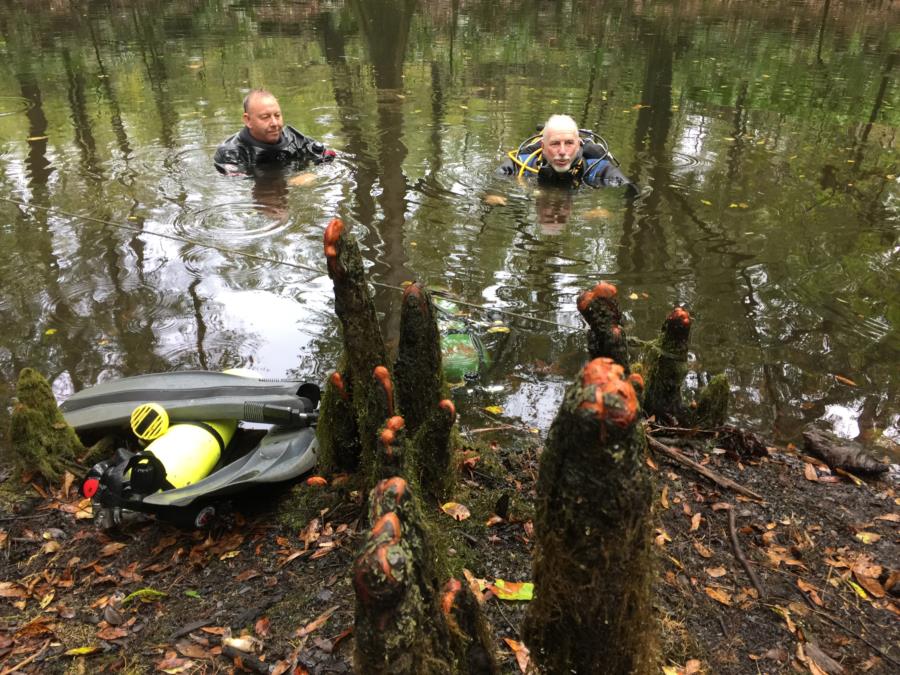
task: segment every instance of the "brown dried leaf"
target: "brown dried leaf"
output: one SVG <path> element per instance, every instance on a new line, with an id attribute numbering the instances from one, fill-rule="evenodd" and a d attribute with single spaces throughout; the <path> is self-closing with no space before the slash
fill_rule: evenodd
<path id="1" fill-rule="evenodd" d="M 705 587 L 705 592 L 709 597 L 726 606 L 731 606 L 732 602 L 732 597 L 726 590 L 709 587 Z"/>
<path id="2" fill-rule="evenodd" d="M 504 638 L 505 643 L 510 647 L 514 654 L 518 665 L 522 673 L 527 673 L 530 657 L 529 651 L 524 644 L 509 638 Z"/>
<path id="3" fill-rule="evenodd" d="M 124 628 L 112 626 L 107 626 L 96 633 L 97 638 L 105 640 L 113 640 L 125 637 L 129 634 L 128 630 Z"/>
<path id="4" fill-rule="evenodd" d="M 100 552 L 100 557 L 109 557 L 115 555 L 125 548 L 127 544 L 120 542 L 111 542 L 103 547 Z"/>
<path id="5" fill-rule="evenodd" d="M 797 580 L 797 585 L 800 590 L 808 594 L 811 601 L 818 606 L 823 606 L 823 602 L 817 592 L 816 588 L 799 577 Z"/>
<path id="6" fill-rule="evenodd" d="M 698 512 L 692 516 L 691 520 L 691 524 L 690 531 L 696 531 L 698 530 L 702 520 L 702 515 Z"/>
<path id="7" fill-rule="evenodd" d="M 883 598 L 885 595 L 885 591 L 877 579 L 859 574 L 855 569 L 853 573 L 860 586 L 871 595 L 877 598 Z"/>
<path id="8" fill-rule="evenodd" d="M 196 643 L 187 640 L 183 640 L 176 643 L 175 646 L 176 650 L 183 656 L 191 658 L 206 659 L 211 658 L 211 653 L 202 646 Z"/>
<path id="9" fill-rule="evenodd" d="M 484 197 L 484 201 L 487 205 L 494 206 L 505 206 L 507 203 L 507 199 L 502 196 L 493 194 L 489 194 Z"/>
<path id="10" fill-rule="evenodd" d="M 893 512 L 874 517 L 874 520 L 882 520 L 891 522 L 896 523 L 900 523 L 900 513 Z"/>
<path id="11" fill-rule="evenodd" d="M 713 568 L 705 568 L 705 572 L 712 578 L 719 578 L 723 576 L 728 573 L 724 567 L 715 567 Z"/>
<path id="12" fill-rule="evenodd" d="M 704 558 L 712 558 L 713 554 L 710 549 L 698 541 L 692 541 L 693 546 L 698 553 L 700 555 Z"/>
<path id="13" fill-rule="evenodd" d="M 668 485 L 664 485 L 660 498 L 660 502 L 661 506 L 665 509 L 669 509 L 668 492 Z"/>
<path id="14" fill-rule="evenodd" d="M 804 475 L 806 479 L 812 482 L 820 482 L 815 468 L 812 464 L 808 463 L 804 463 Z"/>
<path id="15" fill-rule="evenodd" d="M 301 638 L 306 636 L 313 632 L 325 624 L 338 608 L 338 606 L 334 606 L 325 611 L 310 623 L 296 631 L 296 637 Z"/>

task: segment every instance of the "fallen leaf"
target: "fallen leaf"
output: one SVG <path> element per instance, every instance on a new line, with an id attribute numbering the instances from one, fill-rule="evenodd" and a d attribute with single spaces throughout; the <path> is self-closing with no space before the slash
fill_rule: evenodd
<path id="1" fill-rule="evenodd" d="M 883 598 L 885 595 L 885 591 L 877 579 L 872 577 L 862 575 L 854 571 L 854 576 L 861 587 L 871 595 L 877 598 Z"/>
<path id="2" fill-rule="evenodd" d="M 712 202 L 708 200 L 704 199 L 700 199 L 701 203 L 707 206 L 712 206 Z"/>
<path id="3" fill-rule="evenodd" d="M 815 467 L 809 463 L 804 463 L 804 475 L 806 479 L 812 482 L 818 482 L 819 480 Z"/>
<path id="4" fill-rule="evenodd" d="M 692 541 L 693 546 L 698 553 L 700 555 L 704 558 L 712 558 L 713 554 L 710 549 L 698 541 Z"/>
<path id="5" fill-rule="evenodd" d="M 310 486 L 319 487 L 328 485 L 328 480 L 321 476 L 312 476 L 306 479 L 306 484 Z"/>
<path id="6" fill-rule="evenodd" d="M 269 637 L 270 633 L 270 627 L 271 625 L 269 617 L 262 617 L 255 623 L 254 628 L 255 633 L 260 637 L 263 638 Z"/>
<path id="7" fill-rule="evenodd" d="M 312 173 L 307 172 L 292 177 L 287 181 L 289 185 L 294 186 L 304 186 L 310 184 L 316 180 L 316 175 Z"/>
<path id="8" fill-rule="evenodd" d="M 684 675 L 694 675 L 700 672 L 702 665 L 701 661 L 697 659 L 689 659 L 685 665 L 684 671 Z"/>
<path id="9" fill-rule="evenodd" d="M 122 600 L 121 605 L 124 606 L 132 600 L 140 600 L 143 602 L 151 602 L 162 599 L 167 596 L 167 593 L 150 588 L 144 588 L 133 592 L 128 595 Z"/>
<path id="10" fill-rule="evenodd" d="M 517 663 L 522 673 L 527 673 L 530 657 L 529 651 L 524 644 L 509 638 L 504 638 L 505 642 L 514 653 Z"/>
<path id="11" fill-rule="evenodd" d="M 665 542 L 670 542 L 673 540 L 671 538 L 663 528 L 657 528 L 655 531 L 655 541 L 656 545 L 661 547 L 665 546 Z"/>
<path id="12" fill-rule="evenodd" d="M 786 625 L 788 629 L 791 634 L 796 634 L 796 626 L 793 622 L 789 610 L 783 607 L 775 605 L 772 609 L 775 613 L 779 614 L 785 621 Z"/>
<path id="13" fill-rule="evenodd" d="M 868 600 L 868 596 L 864 589 L 854 582 L 848 579 L 847 582 L 851 587 L 857 594 L 858 596 L 864 600 Z"/>
<path id="14" fill-rule="evenodd" d="M 716 567 L 712 568 L 705 568 L 705 572 L 712 578 L 718 578 L 724 576 L 727 572 L 724 567 Z"/>
<path id="15" fill-rule="evenodd" d="M 702 515 L 698 512 L 692 515 L 690 531 L 696 531 L 698 530 L 702 520 Z"/>
<path id="16" fill-rule="evenodd" d="M 499 195 L 489 194 L 484 197 L 484 201 L 487 205 L 496 206 L 505 206 L 507 203 L 507 199 L 504 197 Z"/>
<path id="17" fill-rule="evenodd" d="M 870 544 L 878 542 L 881 538 L 881 535 L 876 533 L 865 531 L 855 533 L 855 538 L 865 544 Z"/>
<path id="18" fill-rule="evenodd" d="M 668 485 L 664 485 L 660 498 L 660 503 L 663 508 L 667 509 L 669 508 L 668 493 Z"/>
<path id="19" fill-rule="evenodd" d="M 799 589 L 807 594 L 812 602 L 819 606 L 823 606 L 823 602 L 817 592 L 816 588 L 799 577 L 796 582 Z"/>
<path id="20" fill-rule="evenodd" d="M 308 635 L 324 625 L 330 618 L 338 608 L 338 606 L 333 606 L 318 616 L 316 619 L 297 630 L 295 634 L 299 639 Z"/>
<path id="21" fill-rule="evenodd" d="M 485 527 L 490 527 L 504 522 L 503 518 L 497 515 L 492 515 L 485 523 Z"/>
<path id="22" fill-rule="evenodd" d="M 464 505 L 454 502 L 447 502 L 441 506 L 442 511 L 454 518 L 455 520 L 460 521 L 464 520 L 470 517 L 471 514 L 468 508 Z"/>
<path id="23" fill-rule="evenodd" d="M 204 647 L 198 644 L 184 640 L 175 644 L 175 648 L 182 656 L 201 659 L 210 658 L 211 654 Z"/>
<path id="24" fill-rule="evenodd" d="M 128 630 L 124 628 L 111 626 L 107 626 L 97 632 L 96 636 L 100 639 L 105 640 L 113 640 L 125 637 L 129 634 Z"/>
<path id="25" fill-rule="evenodd" d="M 730 594 L 722 589 L 709 587 L 705 587 L 705 592 L 709 597 L 726 606 L 731 606 L 732 602 L 732 599 Z"/>
<path id="26" fill-rule="evenodd" d="M 516 600 L 529 601 L 533 599 L 534 584 L 530 582 L 508 582 L 501 579 L 495 579 L 494 583 L 489 587 L 500 600 Z"/>
<path id="27" fill-rule="evenodd" d="M 834 377 L 837 382 L 853 387 L 858 387 L 858 385 L 852 380 L 843 376 L 835 374 Z"/>
<path id="28" fill-rule="evenodd" d="M 588 219 L 605 219 L 610 217 L 611 213 L 606 209 L 601 207 L 597 207 L 588 211 L 584 213 L 584 217 Z"/>
<path id="29" fill-rule="evenodd" d="M 500 406 L 493 405 L 495 406 L 488 406 L 484 408 L 486 412 L 499 415 L 503 413 L 503 408 Z"/>
<path id="30" fill-rule="evenodd" d="M 70 649 L 64 652 L 64 655 L 69 656 L 81 656 L 91 654 L 98 652 L 101 648 L 98 646 L 85 646 Z"/>
<path id="31" fill-rule="evenodd" d="M 125 548 L 125 544 L 121 542 L 111 542 L 103 547 L 100 552 L 100 557 L 108 557 L 116 554 L 120 551 Z"/>
<path id="32" fill-rule="evenodd" d="M 891 522 L 896 523 L 900 523 L 900 514 L 896 513 L 887 513 L 887 514 L 876 516 L 873 520 L 882 520 Z"/>

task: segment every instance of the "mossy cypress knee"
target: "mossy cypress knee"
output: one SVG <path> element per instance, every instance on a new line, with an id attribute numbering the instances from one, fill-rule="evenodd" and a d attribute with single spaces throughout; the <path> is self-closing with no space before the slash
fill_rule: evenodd
<path id="1" fill-rule="evenodd" d="M 414 434 L 426 420 L 441 399 L 444 388 L 440 336 L 434 306 L 428 293 L 417 283 L 413 283 L 404 291 L 402 303 L 398 357 L 394 368 L 398 402 L 410 431 Z"/>
<path id="2" fill-rule="evenodd" d="M 448 674 L 459 672 L 453 653 L 446 650 L 449 639 L 449 630 L 439 607 L 439 594 L 432 551 L 422 529 L 422 517 L 414 496 L 403 478 L 395 477 L 378 483 L 369 494 L 371 529 L 353 566 L 353 579 L 356 596 L 356 605 L 354 666 L 357 672 L 374 674 L 389 673 L 401 675 Z"/>
<path id="3" fill-rule="evenodd" d="M 320 413 L 316 431 L 318 443 L 317 457 L 320 468 L 325 471 L 353 471 L 357 469 L 360 460 L 361 450 L 355 412 L 352 402 L 352 389 L 347 377 L 337 370 L 328 378 L 320 405 Z"/>
<path id="4" fill-rule="evenodd" d="M 593 289 L 583 292 L 578 298 L 577 307 L 589 326 L 588 341 L 588 350 L 591 358 L 607 357 L 621 365 L 627 375 L 630 365 L 625 332 L 621 325 L 621 314 L 616 297 L 618 292 L 616 286 L 607 282 L 600 282 Z"/>
<path id="5" fill-rule="evenodd" d="M 646 370 L 646 387 L 643 399 L 644 410 L 649 415 L 654 415 L 660 420 L 671 420 L 685 422 L 689 417 L 682 399 L 682 386 L 686 375 L 690 333 L 692 318 L 684 308 L 676 307 L 666 318 L 658 341 L 649 348 L 645 358 Z"/>
<path id="6" fill-rule="evenodd" d="M 727 377 L 723 372 L 713 377 L 701 391 L 699 395 L 695 418 L 695 425 L 705 429 L 723 426 L 726 422 L 730 398 L 730 387 Z"/>
<path id="7" fill-rule="evenodd" d="M 42 375 L 32 368 L 23 368 L 19 375 L 16 392 L 17 401 L 14 405 L 10 422 L 10 435 L 13 461 L 19 473 L 36 471 L 49 480 L 57 480 L 61 478 L 67 464 L 85 451 L 75 432 L 66 422 L 56 403 L 50 385 Z"/>
<path id="8" fill-rule="evenodd" d="M 540 461 L 535 522 L 536 549 L 534 563 L 535 598 L 528 609 L 523 633 L 537 665 L 546 673 L 619 674 L 653 672 L 654 662 L 654 622 L 651 616 L 652 559 L 650 549 L 652 484 L 645 462 L 646 446 L 635 393 L 621 366 L 606 357 L 590 361 L 569 389 L 553 423 Z"/>

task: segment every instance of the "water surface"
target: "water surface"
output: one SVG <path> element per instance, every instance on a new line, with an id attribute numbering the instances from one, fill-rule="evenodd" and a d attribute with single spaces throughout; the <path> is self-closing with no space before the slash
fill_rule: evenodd
<path id="1" fill-rule="evenodd" d="M 196 0 L 79 2 L 2 1 L 0 7 L 0 393 L 9 398 L 18 369 L 32 365 L 48 375 L 60 397 L 101 380 L 151 371 L 249 366 L 271 377 L 298 375 L 322 381 L 336 361 L 340 342 L 320 246 L 323 227 L 336 214 L 351 224 L 362 245 L 389 343 L 396 340 L 400 284 L 416 278 L 495 312 L 477 319 L 493 320 L 504 310 L 545 320 L 504 317 L 512 332 L 492 337 L 496 358 L 482 390 L 459 394 L 472 416 L 487 405 L 503 406 L 506 419 L 546 430 L 566 382 L 584 361 L 576 296 L 603 278 L 618 284 L 630 336 L 649 340 L 676 303 L 693 313 L 692 383 L 725 370 L 735 391 L 732 419 L 779 441 L 793 441 L 812 421 L 887 448 L 898 438 L 900 168 L 897 157 L 899 13 L 892 2 L 607 2 L 358 0 L 326 2 Z M 624 171 L 642 186 L 642 197 L 629 201 L 620 190 L 548 191 L 493 175 L 500 160 L 552 112 L 566 112 L 605 136 Z M 288 175 L 258 182 L 217 176 L 210 161 L 216 145 L 240 127 L 240 99 L 257 85 L 276 92 L 289 123 L 340 151 L 334 164 L 311 168 L 315 181 L 291 186 Z"/>

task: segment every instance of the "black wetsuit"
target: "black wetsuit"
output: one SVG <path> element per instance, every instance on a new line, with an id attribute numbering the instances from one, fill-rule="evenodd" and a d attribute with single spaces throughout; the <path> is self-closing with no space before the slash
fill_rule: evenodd
<path id="1" fill-rule="evenodd" d="M 602 146 L 589 142 L 585 142 L 569 170 L 560 174 L 538 154 L 534 154 L 541 146 L 538 142 L 521 149 L 518 153 L 518 160 L 529 167 L 537 170 L 537 174 L 526 169 L 522 175 L 531 177 L 536 176 L 539 183 L 557 185 L 565 187 L 578 187 L 583 183 L 593 187 L 633 185 L 629 179 L 625 177 Z M 498 173 L 505 175 L 517 175 L 521 167 L 508 157 L 498 169 Z"/>
<path id="2" fill-rule="evenodd" d="M 257 169 L 300 166 L 311 161 L 317 163 L 331 160 L 335 155 L 334 151 L 326 149 L 323 144 L 305 136 L 292 127 L 287 125 L 283 128 L 280 141 L 272 144 L 259 141 L 252 136 L 247 127 L 227 139 L 218 147 L 214 156 L 214 163 L 218 171 L 226 175 L 249 175 Z"/>

